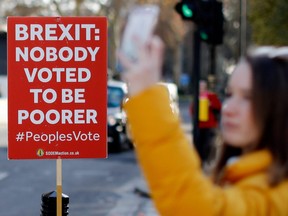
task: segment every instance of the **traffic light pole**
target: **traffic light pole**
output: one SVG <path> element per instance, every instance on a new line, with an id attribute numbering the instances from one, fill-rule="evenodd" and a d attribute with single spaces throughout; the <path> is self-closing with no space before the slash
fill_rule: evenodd
<path id="1" fill-rule="evenodd" d="M 193 65 L 192 80 L 193 80 L 192 85 L 192 89 L 194 93 L 193 106 L 194 114 L 192 119 L 193 121 L 193 130 L 192 134 L 194 143 L 195 146 L 199 145 L 199 89 L 200 69 L 200 51 L 201 43 L 199 30 L 195 30 L 194 35 L 194 53 L 193 57 L 194 57 L 193 61 Z"/>
<path id="2" fill-rule="evenodd" d="M 211 46 L 210 44 L 210 71 L 208 77 L 209 87 L 212 87 L 212 90 L 216 90 L 214 89 L 215 87 L 215 79 L 216 75 L 215 77 L 216 71 L 216 46 L 212 44 Z"/>

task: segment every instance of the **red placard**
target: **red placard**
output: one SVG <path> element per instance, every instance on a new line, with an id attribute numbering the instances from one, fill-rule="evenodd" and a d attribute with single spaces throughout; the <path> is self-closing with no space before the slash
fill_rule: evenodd
<path id="1" fill-rule="evenodd" d="M 107 158 L 107 31 L 107 19 L 103 17 L 8 17 L 8 159 L 48 159 Z"/>

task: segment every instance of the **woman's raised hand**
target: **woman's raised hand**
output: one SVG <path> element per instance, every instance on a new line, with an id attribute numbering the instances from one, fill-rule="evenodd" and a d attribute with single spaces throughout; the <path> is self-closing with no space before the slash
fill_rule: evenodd
<path id="1" fill-rule="evenodd" d="M 124 72 L 122 76 L 123 80 L 127 83 L 129 96 L 133 96 L 138 94 L 150 87 L 154 85 L 161 80 L 163 60 L 164 56 L 164 45 L 161 39 L 157 36 L 153 36 L 148 42 L 142 45 L 138 45 L 139 55 L 137 61 L 133 61 L 129 59 L 122 53 L 118 53 L 118 56 L 124 68 Z"/>

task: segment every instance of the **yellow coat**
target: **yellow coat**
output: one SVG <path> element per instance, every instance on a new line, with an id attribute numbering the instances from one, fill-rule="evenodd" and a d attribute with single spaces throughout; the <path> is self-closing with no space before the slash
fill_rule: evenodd
<path id="1" fill-rule="evenodd" d="M 141 167 L 149 185 L 156 208 L 161 216 L 277 216 L 288 216 L 288 181 L 285 181 L 275 187 L 271 188 L 267 182 L 266 170 L 271 162 L 271 157 L 269 153 L 264 150 L 245 155 L 226 169 L 225 176 L 226 184 L 222 187 L 214 185 L 202 172 L 198 157 L 181 128 L 181 123 L 177 115 L 173 114 L 169 105 L 169 97 L 165 88 L 161 86 L 153 86 L 147 90 L 131 98 L 125 105 L 131 132 L 136 146 L 135 148 Z"/>

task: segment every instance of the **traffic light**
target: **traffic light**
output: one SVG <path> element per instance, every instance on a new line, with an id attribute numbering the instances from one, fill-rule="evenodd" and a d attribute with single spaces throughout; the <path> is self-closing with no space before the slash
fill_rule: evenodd
<path id="1" fill-rule="evenodd" d="M 183 20 L 189 20 L 194 22 L 198 27 L 199 32 L 201 40 L 209 44 L 215 45 L 222 44 L 224 32 L 223 27 L 224 18 L 222 10 L 223 4 L 215 0 L 182 0 L 175 5 L 176 12 L 180 14 Z"/>
<path id="2" fill-rule="evenodd" d="M 182 0 L 182 1 L 177 3 L 175 6 L 175 10 L 176 10 L 178 14 L 180 14 L 183 20 L 190 20 L 196 22 L 200 19 L 199 15 L 200 10 L 199 9 L 199 2 L 196 0 Z"/>
<path id="3" fill-rule="evenodd" d="M 222 44 L 223 42 L 224 31 L 223 27 L 224 19 L 222 8 L 223 7 L 222 2 L 220 2 L 211 0 L 209 1 L 202 1 L 201 4 L 201 22 L 199 22 L 198 27 L 200 35 L 201 40 L 209 44 L 215 45 Z"/>

